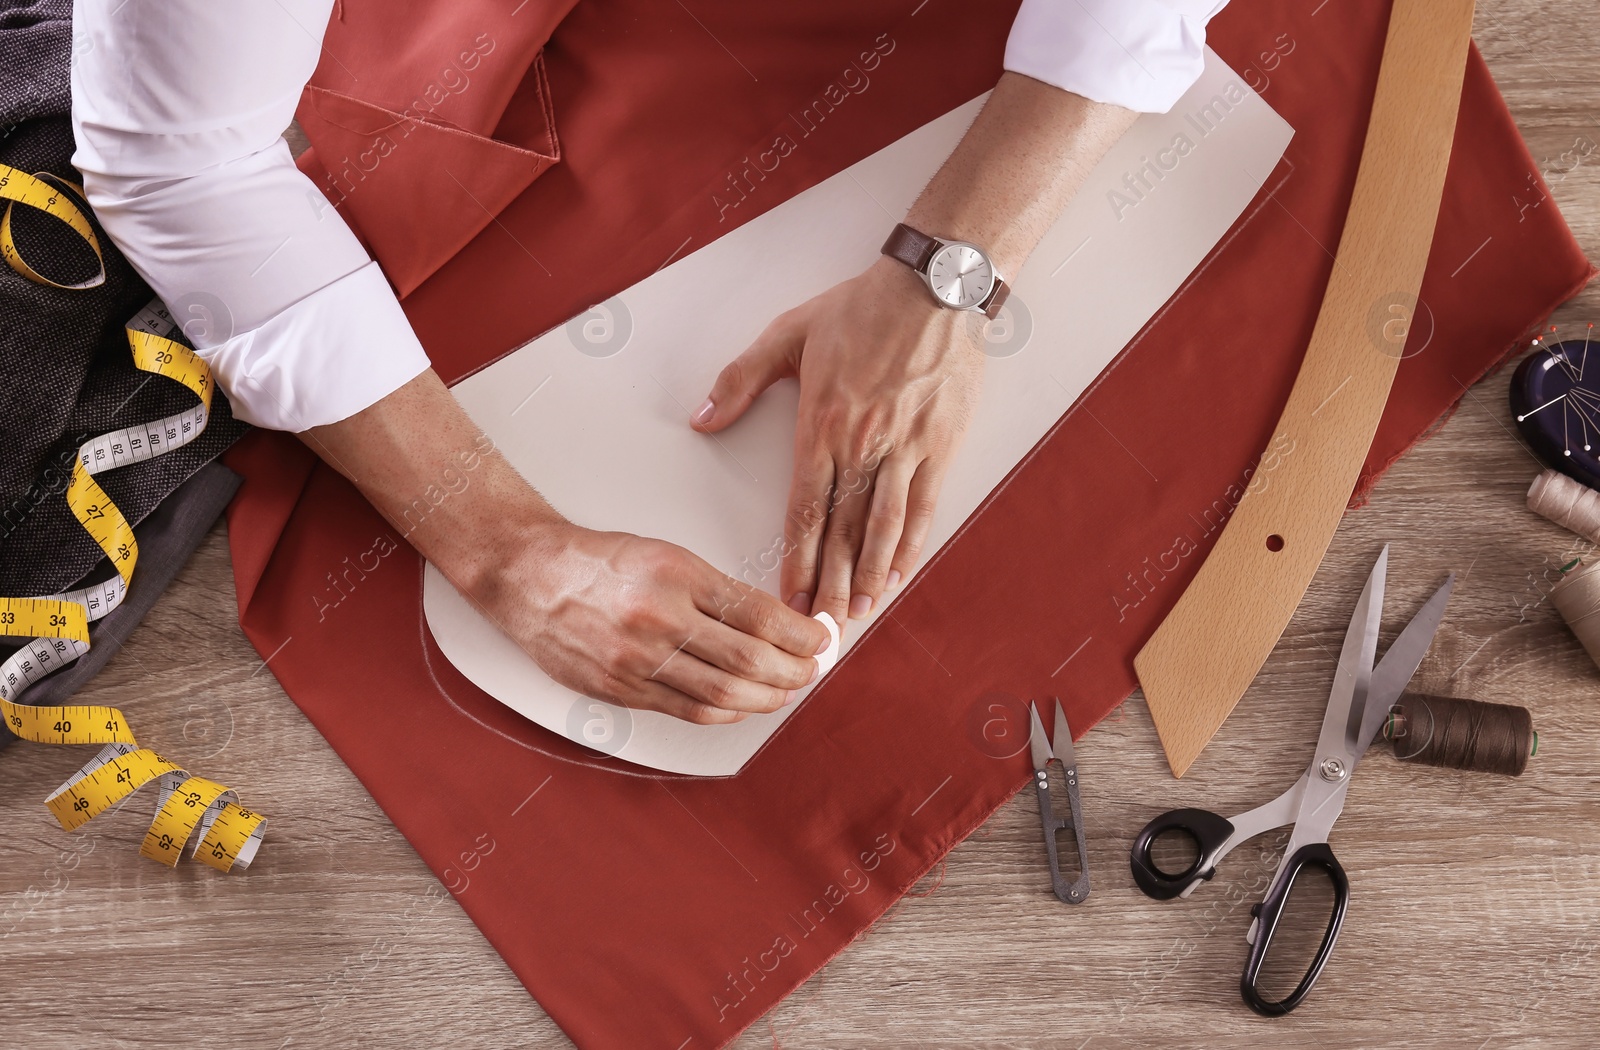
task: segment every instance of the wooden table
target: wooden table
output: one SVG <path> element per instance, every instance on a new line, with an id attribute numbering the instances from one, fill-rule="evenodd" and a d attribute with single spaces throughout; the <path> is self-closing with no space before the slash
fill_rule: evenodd
<path id="1" fill-rule="evenodd" d="M 1096 889 L 1088 905 L 1067 910 L 1046 893 L 1033 793 L 1021 794 L 950 855 L 945 869 L 741 1039 L 738 1047 L 1215 1047 L 1219 1046 L 1592 1047 L 1600 1037 L 1600 676 L 1544 597 L 1555 567 L 1593 546 L 1528 513 L 1522 496 L 1538 468 L 1509 426 L 1505 371 L 1471 388 L 1454 418 L 1386 475 L 1367 508 L 1347 519 L 1297 616 L 1251 691 L 1187 779 L 1173 782 L 1138 695 L 1079 745 Z M 144 825 L 130 813 L 65 836 L 39 802 L 87 753 L 17 743 L 0 760 L 0 1044 L 29 1048 L 136 1047 L 557 1047 L 569 1044 L 270 675 L 238 629 L 225 533 L 219 524 L 162 601 L 82 699 L 122 706 L 145 740 L 235 786 L 272 814 L 268 842 L 247 878 L 224 878 L 194 863 L 170 872 L 135 856 Z M 1389 638 L 1449 567 L 1463 572 L 1449 615 L 1415 683 L 1425 689 L 1531 706 L 1542 746 L 1527 775 L 1516 781 L 1406 767 L 1377 752 L 1355 778 L 1335 845 L 1358 885 L 1338 951 L 1312 1000 L 1289 1018 L 1267 1022 L 1245 1011 L 1236 994 L 1250 904 L 1280 838 L 1242 848 L 1216 880 L 1184 905 L 1148 901 L 1131 886 L 1125 853 L 1132 836 L 1157 810 L 1186 803 L 1234 813 L 1276 794 L 1302 770 L 1314 742 L 1338 643 L 1371 556 L 1386 539 L 1404 539 L 1391 561 Z M 1600 256 L 1600 30 L 1589 4 L 1482 0 L 1475 34 L 1562 209 L 1591 255 Z M 1592 287 L 1555 319 L 1569 329 L 1600 318 L 1600 287 Z"/>

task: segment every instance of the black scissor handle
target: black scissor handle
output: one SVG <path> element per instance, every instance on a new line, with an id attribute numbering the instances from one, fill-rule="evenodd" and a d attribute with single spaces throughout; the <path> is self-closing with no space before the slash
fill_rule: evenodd
<path id="1" fill-rule="evenodd" d="M 1265 900 L 1251 909 L 1259 924 L 1241 980 L 1241 996 L 1256 1013 L 1266 1016 L 1282 1016 L 1297 1007 L 1309 993 L 1330 957 L 1342 925 L 1349 901 L 1348 878 L 1326 842 L 1304 845 L 1292 855 Z M 1322 942 L 1308 970 L 1294 990 L 1282 1000 L 1270 1001 L 1263 998 L 1257 986 L 1260 972 L 1296 877 L 1307 866 L 1322 868 L 1329 876 L 1335 891 L 1334 907 Z"/>
<path id="2" fill-rule="evenodd" d="M 1133 878 L 1141 890 L 1152 899 L 1165 900 L 1178 897 L 1196 883 L 1213 877 L 1218 853 L 1236 831 L 1234 825 L 1225 818 L 1206 810 L 1186 808 L 1168 811 L 1156 817 L 1140 832 L 1130 852 L 1130 861 Z M 1194 841 L 1198 848 L 1198 856 L 1188 869 L 1178 873 L 1167 873 L 1156 866 L 1151 853 L 1154 841 L 1163 834 L 1172 831 L 1181 832 Z"/>

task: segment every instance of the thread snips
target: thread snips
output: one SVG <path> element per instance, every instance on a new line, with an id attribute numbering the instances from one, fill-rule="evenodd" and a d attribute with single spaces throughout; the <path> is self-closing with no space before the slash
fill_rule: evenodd
<path id="1" fill-rule="evenodd" d="M 1061 703 L 1058 699 L 1055 704 L 1054 737 L 1047 737 L 1036 706 L 1031 704 L 1030 750 L 1035 771 L 1034 785 L 1039 803 L 1043 831 L 1054 893 L 1062 901 L 1069 904 L 1081 904 L 1090 893 L 1089 868 L 1079 789 L 1079 781 L 1070 726 Z M 1060 869 L 1057 833 L 1069 829 L 1075 833 L 1080 875 L 1074 882 L 1067 882 Z M 1065 787 L 1070 809 L 1070 819 L 1056 814 L 1051 795 L 1048 768 L 1053 759 L 1063 767 Z"/>

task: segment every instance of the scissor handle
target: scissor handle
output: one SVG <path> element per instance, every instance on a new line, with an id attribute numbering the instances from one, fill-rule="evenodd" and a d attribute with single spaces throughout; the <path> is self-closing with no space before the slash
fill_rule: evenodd
<path id="1" fill-rule="evenodd" d="M 1049 863 L 1053 892 L 1065 904 L 1079 904 L 1085 901 L 1090 891 L 1088 861 L 1075 766 L 1065 766 L 1065 780 L 1072 816 L 1070 820 L 1056 814 L 1049 786 L 1047 770 L 1036 770 L 1034 780 Z M 1069 829 L 1074 832 L 1079 858 L 1079 876 L 1075 882 L 1069 884 L 1061 873 L 1056 833 Z"/>
<path id="2" fill-rule="evenodd" d="M 1140 832 L 1130 852 L 1130 864 L 1135 882 L 1146 895 L 1154 899 L 1165 900 L 1182 896 L 1201 881 L 1213 878 L 1219 855 L 1236 830 L 1232 822 L 1217 814 L 1201 809 L 1185 808 L 1168 811 L 1156 817 Z M 1178 873 L 1168 873 L 1158 867 L 1152 857 L 1153 842 L 1161 835 L 1173 831 L 1181 832 L 1194 841 L 1198 849 L 1198 856 L 1188 868 Z"/>
<path id="3" fill-rule="evenodd" d="M 1264 901 L 1251 909 L 1259 924 L 1241 980 L 1241 996 L 1256 1013 L 1266 1016 L 1282 1016 L 1297 1007 L 1309 993 L 1330 957 L 1345 917 L 1349 898 L 1348 877 L 1325 841 L 1301 846 L 1287 861 Z M 1308 970 L 1294 990 L 1282 1000 L 1272 1001 L 1263 998 L 1257 986 L 1260 972 L 1296 877 L 1307 866 L 1322 868 L 1329 876 L 1335 891 L 1334 907 L 1322 942 Z"/>

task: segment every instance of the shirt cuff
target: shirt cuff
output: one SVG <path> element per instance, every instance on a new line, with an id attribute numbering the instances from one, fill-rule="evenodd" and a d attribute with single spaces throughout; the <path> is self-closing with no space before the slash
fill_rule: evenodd
<path id="1" fill-rule="evenodd" d="M 1202 0 L 1023 0 L 1006 45 L 1004 68 L 1075 93 L 1096 102 L 1114 104 L 1139 112 L 1167 112 L 1203 72 L 1206 22 L 1226 1 Z"/>
<path id="2" fill-rule="evenodd" d="M 292 304 L 256 328 L 197 352 L 209 363 L 237 418 L 264 428 L 297 432 L 342 420 L 377 402 L 430 367 L 430 362 L 376 262 L 371 262 Z"/>

